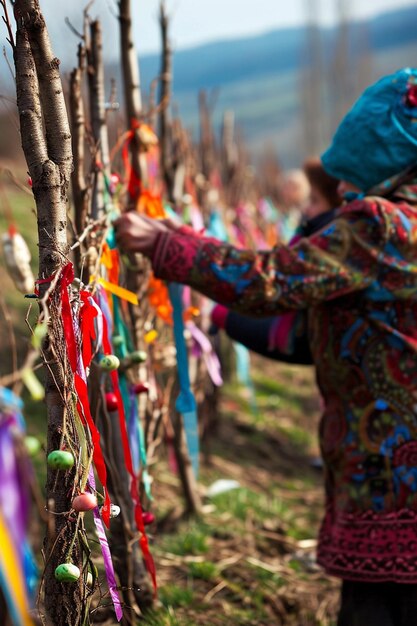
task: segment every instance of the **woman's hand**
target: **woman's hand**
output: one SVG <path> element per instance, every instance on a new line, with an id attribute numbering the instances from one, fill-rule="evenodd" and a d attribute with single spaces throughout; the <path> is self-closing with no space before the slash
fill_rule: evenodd
<path id="1" fill-rule="evenodd" d="M 163 232 L 169 232 L 178 228 L 173 221 L 168 219 L 160 220 L 152 219 L 132 211 L 124 214 L 113 223 L 116 230 L 116 238 L 121 249 L 128 253 L 138 252 L 150 257 L 154 248 L 156 241 L 158 235 Z"/>

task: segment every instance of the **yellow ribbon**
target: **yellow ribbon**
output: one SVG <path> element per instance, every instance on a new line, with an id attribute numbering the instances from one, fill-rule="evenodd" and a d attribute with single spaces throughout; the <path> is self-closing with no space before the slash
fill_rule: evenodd
<path id="1" fill-rule="evenodd" d="M 105 290 L 135 305 L 138 305 L 138 299 L 136 294 L 129 290 L 119 286 L 106 280 L 102 278 L 98 278 L 98 283 L 103 286 Z"/>
<path id="2" fill-rule="evenodd" d="M 20 618 L 19 624 L 22 626 L 35 626 L 30 614 L 28 605 L 24 580 L 19 556 L 12 541 L 2 514 L 0 510 L 0 566 L 5 579 L 8 583 L 8 593 L 9 601 L 13 602 L 13 607 L 14 611 Z"/>

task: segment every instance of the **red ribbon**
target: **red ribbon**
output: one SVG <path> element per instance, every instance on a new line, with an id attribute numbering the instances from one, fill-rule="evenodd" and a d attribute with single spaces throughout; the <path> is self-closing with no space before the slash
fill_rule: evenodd
<path id="1" fill-rule="evenodd" d="M 123 146 L 122 153 L 122 157 L 126 174 L 126 178 L 128 179 L 128 189 L 129 195 L 132 200 L 136 200 L 140 195 L 142 188 L 140 177 L 140 173 L 134 171 L 134 169 L 131 165 L 129 157 L 129 146 L 133 139 L 136 129 L 140 127 L 140 123 L 133 119 L 131 122 L 131 131 L 127 134 L 127 138 Z"/>
<path id="2" fill-rule="evenodd" d="M 77 368 L 77 348 L 73 324 L 72 312 L 69 297 L 68 288 L 74 279 L 74 272 L 72 263 L 69 263 L 63 267 L 61 274 L 61 283 L 60 287 L 61 291 L 62 318 L 63 322 L 64 333 L 67 349 L 68 356 L 73 374 L 75 373 Z"/>
<path id="3" fill-rule="evenodd" d="M 83 363 L 85 368 L 89 367 L 91 363 L 93 352 L 93 343 L 96 339 L 96 335 L 94 321 L 98 314 L 96 309 L 89 301 L 91 294 L 87 291 L 80 291 L 80 297 L 83 304 L 80 311 L 80 326 L 82 338 L 82 353 Z"/>
<path id="4" fill-rule="evenodd" d="M 74 272 L 72 262 L 62 268 L 60 286 L 63 327 L 68 357 L 74 378 L 74 384 L 78 397 L 77 408 L 83 422 L 87 424 L 91 434 L 93 445 L 93 459 L 104 493 L 105 498 L 102 513 L 104 523 L 109 527 L 110 521 L 110 500 L 107 489 L 107 473 L 103 455 L 100 444 L 100 435 L 91 415 L 88 396 L 87 385 L 77 372 L 77 345 L 74 330 L 72 312 L 70 304 L 68 289 L 74 278 Z M 92 331 L 90 326 L 93 314 L 87 310 L 90 305 L 86 304 L 86 292 L 81 296 L 86 306 L 84 324 L 82 330 L 87 331 L 83 338 L 83 361 L 85 366 L 85 358 L 90 364 L 92 352 L 91 341 Z"/>
<path id="5" fill-rule="evenodd" d="M 134 471 L 129 443 L 123 402 L 119 386 L 118 374 L 116 370 L 109 374 L 112 381 L 114 392 L 117 398 L 119 422 L 126 468 L 131 477 L 131 483 L 130 492 L 134 507 L 134 513 L 136 526 L 141 535 L 139 542 L 147 569 L 151 577 L 155 591 L 157 587 L 156 578 L 156 572 L 153 558 L 150 552 L 143 519 L 143 511 L 141 506 L 136 475 Z M 108 335 L 107 322 L 103 316 L 103 350 L 105 354 L 112 354 L 111 346 Z"/>
<path id="6" fill-rule="evenodd" d="M 101 511 L 102 518 L 107 528 L 110 526 L 110 512 L 111 504 L 107 488 L 107 472 L 100 444 L 100 434 L 94 421 L 91 415 L 89 404 L 87 388 L 85 381 L 75 372 L 74 377 L 75 386 L 78 397 L 77 408 L 81 417 L 87 424 L 91 433 L 93 445 L 93 459 L 99 479 L 102 485 L 104 493 L 104 504 Z"/>

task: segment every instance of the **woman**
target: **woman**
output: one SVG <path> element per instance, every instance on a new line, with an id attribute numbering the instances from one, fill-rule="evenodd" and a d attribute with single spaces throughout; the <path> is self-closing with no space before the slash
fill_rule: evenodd
<path id="1" fill-rule="evenodd" d="M 405 69 L 386 77 L 369 87 L 342 121 L 329 148 L 321 158 L 326 172 L 343 181 L 342 188 L 351 201 L 338 210 L 336 218 L 321 231 L 301 240 L 293 247 L 278 245 L 271 251 L 242 251 L 212 239 L 204 238 L 186 228 L 173 229 L 165 222 L 153 222 L 131 213 L 117 222 L 119 244 L 128 251 L 139 251 L 150 257 L 157 277 L 188 284 L 215 300 L 245 314 L 270 317 L 291 310 L 307 309 L 309 339 L 318 381 L 325 405 L 320 428 L 320 443 L 325 466 L 326 486 L 326 510 L 319 537 L 318 560 L 328 573 L 343 579 L 339 626 L 415 626 L 417 619 L 417 194 L 417 168 L 417 69 Z"/>

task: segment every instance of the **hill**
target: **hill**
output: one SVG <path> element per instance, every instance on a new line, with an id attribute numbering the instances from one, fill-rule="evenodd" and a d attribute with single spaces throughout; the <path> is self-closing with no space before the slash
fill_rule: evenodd
<path id="1" fill-rule="evenodd" d="M 309 65 L 306 27 L 274 30 L 261 35 L 226 41 L 220 41 L 174 52 L 174 100 L 187 126 L 196 129 L 198 124 L 197 93 L 201 89 L 218 91 L 214 120 L 218 124 L 225 109 L 233 109 L 251 147 L 256 153 L 265 141 L 273 144 L 285 158 L 288 165 L 294 165 L 302 158 L 303 142 L 301 123 L 301 80 Z M 385 73 L 407 65 L 414 65 L 417 58 L 417 5 L 379 15 L 367 23 L 358 21 L 349 25 L 348 43 L 350 75 L 349 106 L 366 83 Z M 337 28 L 321 28 L 320 33 L 322 56 L 322 76 L 324 88 L 331 93 L 338 34 Z M 158 74 L 160 61 L 158 54 L 141 57 L 142 84 L 146 89 Z M 325 146 L 333 130 L 336 121 L 331 119 L 324 122 L 323 142 Z M 329 107 L 328 98 L 325 92 L 323 107 Z"/>

